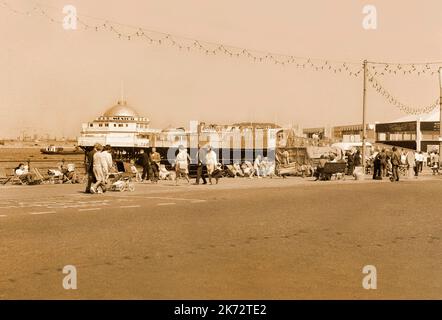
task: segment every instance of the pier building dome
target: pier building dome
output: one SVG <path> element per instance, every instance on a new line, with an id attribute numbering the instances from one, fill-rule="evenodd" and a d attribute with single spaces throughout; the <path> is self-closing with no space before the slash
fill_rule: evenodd
<path id="1" fill-rule="evenodd" d="M 106 111 L 103 116 L 106 117 L 124 117 L 139 118 L 139 114 L 133 108 L 128 105 L 126 101 L 118 101 L 118 103 Z"/>

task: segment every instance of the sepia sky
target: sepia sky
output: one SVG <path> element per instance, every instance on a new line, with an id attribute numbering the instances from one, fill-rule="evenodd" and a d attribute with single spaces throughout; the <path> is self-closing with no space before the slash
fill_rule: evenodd
<path id="1" fill-rule="evenodd" d="M 79 134 L 81 123 L 89 121 L 102 114 L 119 99 L 121 82 L 124 82 L 126 100 L 142 115 L 150 118 L 152 127 L 187 126 L 190 120 L 200 120 L 213 123 L 230 123 L 244 121 L 272 121 L 281 125 L 298 124 L 305 127 L 361 123 L 362 109 L 362 77 L 299 69 L 292 65 L 284 67 L 270 63 L 255 63 L 244 58 L 231 58 L 224 55 L 207 56 L 198 52 L 181 51 L 173 47 L 152 45 L 140 40 L 120 40 L 112 32 L 83 30 L 68 31 L 40 16 L 26 16 L 13 13 L 0 5 L 0 138 L 15 137 L 23 133 L 47 133 L 72 137 Z M 365 59 L 377 61 L 400 62 L 442 61 L 442 2 L 438 0 L 415 1 L 411 0 L 308 0 L 222 0 L 70 0 L 41 0 L 51 15 L 61 20 L 63 6 L 70 3 L 77 8 L 79 16 L 86 15 L 202 40 L 271 52 L 285 53 L 297 56 L 358 62 Z M 427 75 L 382 76 L 382 83 L 402 102 L 418 106 L 429 105 L 438 98 L 438 77 Z M 367 117 L 369 122 L 394 120 L 404 115 L 371 88 L 367 92 Z M 367 31 L 362 28 L 362 8 L 368 4 L 376 5 L 378 15 L 378 29 Z M 30 9 L 35 2 L 31 0 L 4 0 L 16 9 Z"/>

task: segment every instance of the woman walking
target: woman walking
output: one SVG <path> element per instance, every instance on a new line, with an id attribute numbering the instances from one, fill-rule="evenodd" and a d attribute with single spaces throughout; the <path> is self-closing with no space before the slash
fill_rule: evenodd
<path id="1" fill-rule="evenodd" d="M 208 150 L 208 151 L 206 155 L 206 163 L 207 171 L 209 179 L 210 184 L 212 184 L 212 176 L 214 171 L 215 171 L 217 164 L 217 158 L 216 154 L 209 145 Z"/>
<path id="2" fill-rule="evenodd" d="M 179 147 L 179 151 L 176 157 L 175 166 L 176 173 L 176 177 L 175 182 L 176 180 L 176 185 L 178 184 L 178 180 L 181 176 L 185 176 L 184 177 L 189 184 L 190 182 L 188 175 L 189 171 L 188 170 L 189 163 L 191 159 L 187 152 L 187 150 L 183 147 L 185 146 L 180 145 Z"/>
<path id="3" fill-rule="evenodd" d="M 93 184 L 90 189 L 91 193 L 101 193 L 106 192 L 105 180 L 103 163 L 105 162 L 104 157 L 102 153 L 103 148 L 102 145 L 97 143 L 94 147 L 96 151 L 93 156 L 93 171 L 96 181 L 97 182 Z M 98 189 L 100 186 L 101 190 Z"/>

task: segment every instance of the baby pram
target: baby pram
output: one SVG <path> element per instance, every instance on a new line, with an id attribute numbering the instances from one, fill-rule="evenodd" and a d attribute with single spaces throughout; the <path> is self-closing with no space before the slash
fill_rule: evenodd
<path id="1" fill-rule="evenodd" d="M 174 172 L 171 172 L 167 170 L 165 165 L 164 164 L 160 164 L 159 167 L 159 179 L 162 180 L 172 180 L 176 179 L 173 177 L 175 176 Z"/>
<path id="2" fill-rule="evenodd" d="M 117 172 L 119 173 L 109 173 L 107 179 L 108 190 L 111 191 L 118 191 L 122 192 L 127 191 L 133 192 L 135 189 L 131 176 L 127 175 L 126 174 L 122 172 Z"/>
<path id="3" fill-rule="evenodd" d="M 135 186 L 132 180 L 134 178 L 134 174 L 130 170 L 129 163 L 126 167 L 122 161 L 116 161 L 118 172 L 114 173 L 109 173 L 107 177 L 107 189 L 110 191 L 121 191 L 119 192 L 127 191 L 131 192 L 135 190 Z"/>

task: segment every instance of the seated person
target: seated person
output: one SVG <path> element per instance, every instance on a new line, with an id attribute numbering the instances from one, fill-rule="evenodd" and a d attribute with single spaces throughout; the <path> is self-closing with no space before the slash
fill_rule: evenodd
<path id="1" fill-rule="evenodd" d="M 76 165 L 72 164 L 65 165 L 65 163 L 63 159 L 62 163 L 59 168 L 60 168 L 61 173 L 63 174 L 63 182 L 80 183 L 80 179 L 78 175 L 76 174 L 75 170 L 75 166 Z"/>
<path id="2" fill-rule="evenodd" d="M 140 173 L 135 165 L 135 164 L 134 160 L 130 160 L 130 167 L 131 173 L 135 175 L 135 179 L 137 182 L 142 181 L 142 177 L 141 173 Z"/>
<path id="3" fill-rule="evenodd" d="M 329 156 L 329 162 L 335 163 L 336 161 L 337 163 L 337 157 L 334 153 L 330 153 Z"/>
<path id="4" fill-rule="evenodd" d="M 223 172 L 223 167 L 221 163 L 217 163 L 216 167 L 212 174 L 212 177 L 215 178 L 216 182 L 217 185 L 219 181 L 219 180 L 222 176 Z"/>
<path id="5" fill-rule="evenodd" d="M 28 171 L 28 167 L 26 166 L 22 163 L 21 163 L 15 168 L 14 172 L 16 176 L 17 175 L 21 181 L 27 183 L 27 184 L 31 184 L 34 183 L 34 176 Z"/>
<path id="6" fill-rule="evenodd" d="M 275 167 L 273 162 L 271 161 L 269 161 L 268 157 L 264 157 L 261 163 L 260 169 L 263 177 L 271 176 L 269 177 L 271 177 L 275 175 Z"/>
<path id="7" fill-rule="evenodd" d="M 249 161 L 246 160 L 242 163 L 241 168 L 244 173 L 244 175 L 250 177 L 248 178 L 252 178 L 254 174 L 254 169 L 252 163 Z"/>
<path id="8" fill-rule="evenodd" d="M 244 177 L 244 174 L 239 163 L 237 162 L 236 161 L 233 165 L 233 166 L 235 177 L 237 176 Z"/>
<path id="9" fill-rule="evenodd" d="M 315 181 L 320 179 L 320 178 L 324 171 L 325 164 L 327 163 L 327 159 L 326 158 L 324 155 L 321 155 L 317 168 L 315 173 L 315 177 L 316 177 Z"/>
<path id="10" fill-rule="evenodd" d="M 170 172 L 165 168 L 167 167 L 163 164 L 160 164 L 159 167 L 159 179 L 161 180 L 165 180 L 169 178 L 170 176 Z"/>

